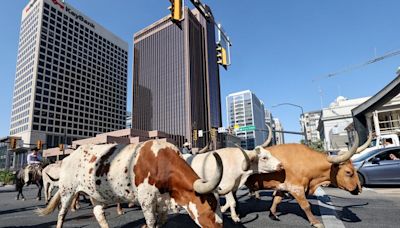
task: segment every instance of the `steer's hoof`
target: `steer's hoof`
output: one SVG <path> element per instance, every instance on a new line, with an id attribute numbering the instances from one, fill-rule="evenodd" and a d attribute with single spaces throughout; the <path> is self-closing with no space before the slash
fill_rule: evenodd
<path id="1" fill-rule="evenodd" d="M 315 223 L 317 224 L 312 224 L 311 223 L 312 227 L 319 228 L 324 228 L 325 226 L 321 223 Z"/>
<path id="2" fill-rule="evenodd" d="M 120 215 L 124 215 L 125 213 L 122 209 L 121 211 L 117 211 L 117 214 Z"/>
<path id="3" fill-rule="evenodd" d="M 232 217 L 232 220 L 236 223 L 240 223 L 241 221 L 239 217 Z"/>
<path id="4" fill-rule="evenodd" d="M 280 220 L 277 215 L 274 214 L 271 212 L 270 211 L 269 218 L 275 221 L 280 221 Z"/>

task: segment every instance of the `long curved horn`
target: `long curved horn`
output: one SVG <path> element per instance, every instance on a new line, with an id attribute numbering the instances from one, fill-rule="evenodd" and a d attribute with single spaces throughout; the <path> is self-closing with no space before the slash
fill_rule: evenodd
<path id="1" fill-rule="evenodd" d="M 244 171 L 248 171 L 250 167 L 250 159 L 248 155 L 244 149 L 240 146 L 236 144 L 235 145 L 239 150 L 240 148 L 240 150 L 245 158 L 245 159 L 242 164 L 242 170 Z"/>
<path id="2" fill-rule="evenodd" d="M 351 147 L 349 151 L 346 151 L 338 155 L 334 156 L 328 156 L 327 159 L 330 163 L 337 164 L 338 164 L 345 161 L 349 160 L 351 157 L 356 151 L 358 147 L 359 141 L 358 135 L 357 133 L 355 134 L 354 143 L 352 147 Z"/>
<path id="3" fill-rule="evenodd" d="M 272 139 L 272 130 L 270 126 L 268 125 L 266 125 L 268 129 L 268 136 L 266 140 L 261 146 L 262 147 L 267 147 L 270 143 Z"/>
<path id="4" fill-rule="evenodd" d="M 366 149 L 370 144 L 372 140 L 372 131 L 369 131 L 368 138 L 367 140 L 362 146 L 358 147 L 357 151 L 355 152 L 358 153 L 359 153 Z"/>
<path id="5" fill-rule="evenodd" d="M 217 171 L 216 176 L 212 179 L 208 181 L 201 179 L 197 179 L 193 184 L 193 188 L 197 193 L 201 194 L 205 194 L 210 192 L 217 188 L 222 178 L 223 172 L 223 166 L 221 157 L 216 153 L 214 152 L 213 154 L 216 160 L 217 166 Z"/>
<path id="6" fill-rule="evenodd" d="M 203 153 L 207 151 L 208 151 L 209 147 L 209 144 L 206 145 L 206 146 L 199 151 L 198 150 L 198 154 Z"/>

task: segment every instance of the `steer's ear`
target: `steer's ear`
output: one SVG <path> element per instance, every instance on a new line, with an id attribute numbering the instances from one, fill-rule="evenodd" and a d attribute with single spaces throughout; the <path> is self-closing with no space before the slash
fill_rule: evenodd
<path id="1" fill-rule="evenodd" d="M 259 146 L 258 145 L 255 149 L 255 150 L 258 156 L 261 152 L 261 147 Z"/>

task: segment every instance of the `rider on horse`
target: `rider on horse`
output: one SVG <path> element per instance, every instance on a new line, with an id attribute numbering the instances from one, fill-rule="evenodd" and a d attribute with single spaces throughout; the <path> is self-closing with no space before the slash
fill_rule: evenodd
<path id="1" fill-rule="evenodd" d="M 28 186 L 30 183 L 29 173 L 32 173 L 33 170 L 36 170 L 41 168 L 42 164 L 42 158 L 38 152 L 40 150 L 36 147 L 35 146 L 27 156 L 27 165 L 25 168 L 25 181 Z"/>

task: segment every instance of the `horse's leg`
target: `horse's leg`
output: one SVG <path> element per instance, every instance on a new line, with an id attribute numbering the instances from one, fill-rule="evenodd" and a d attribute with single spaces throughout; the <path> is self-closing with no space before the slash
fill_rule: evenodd
<path id="1" fill-rule="evenodd" d="M 45 200 L 45 204 L 48 204 L 50 196 L 49 192 L 50 186 L 51 184 L 48 182 L 47 181 L 44 185 L 44 192 Z"/>
<path id="2" fill-rule="evenodd" d="M 25 201 L 25 198 L 23 194 L 23 184 L 19 189 L 19 193 L 22 197 L 22 200 Z"/>
<path id="3" fill-rule="evenodd" d="M 39 189 L 38 188 L 37 199 L 39 202 L 41 199 L 41 192 L 43 187 L 42 183 L 39 182 L 41 181 L 37 181 L 36 184 L 37 185 Z"/>

